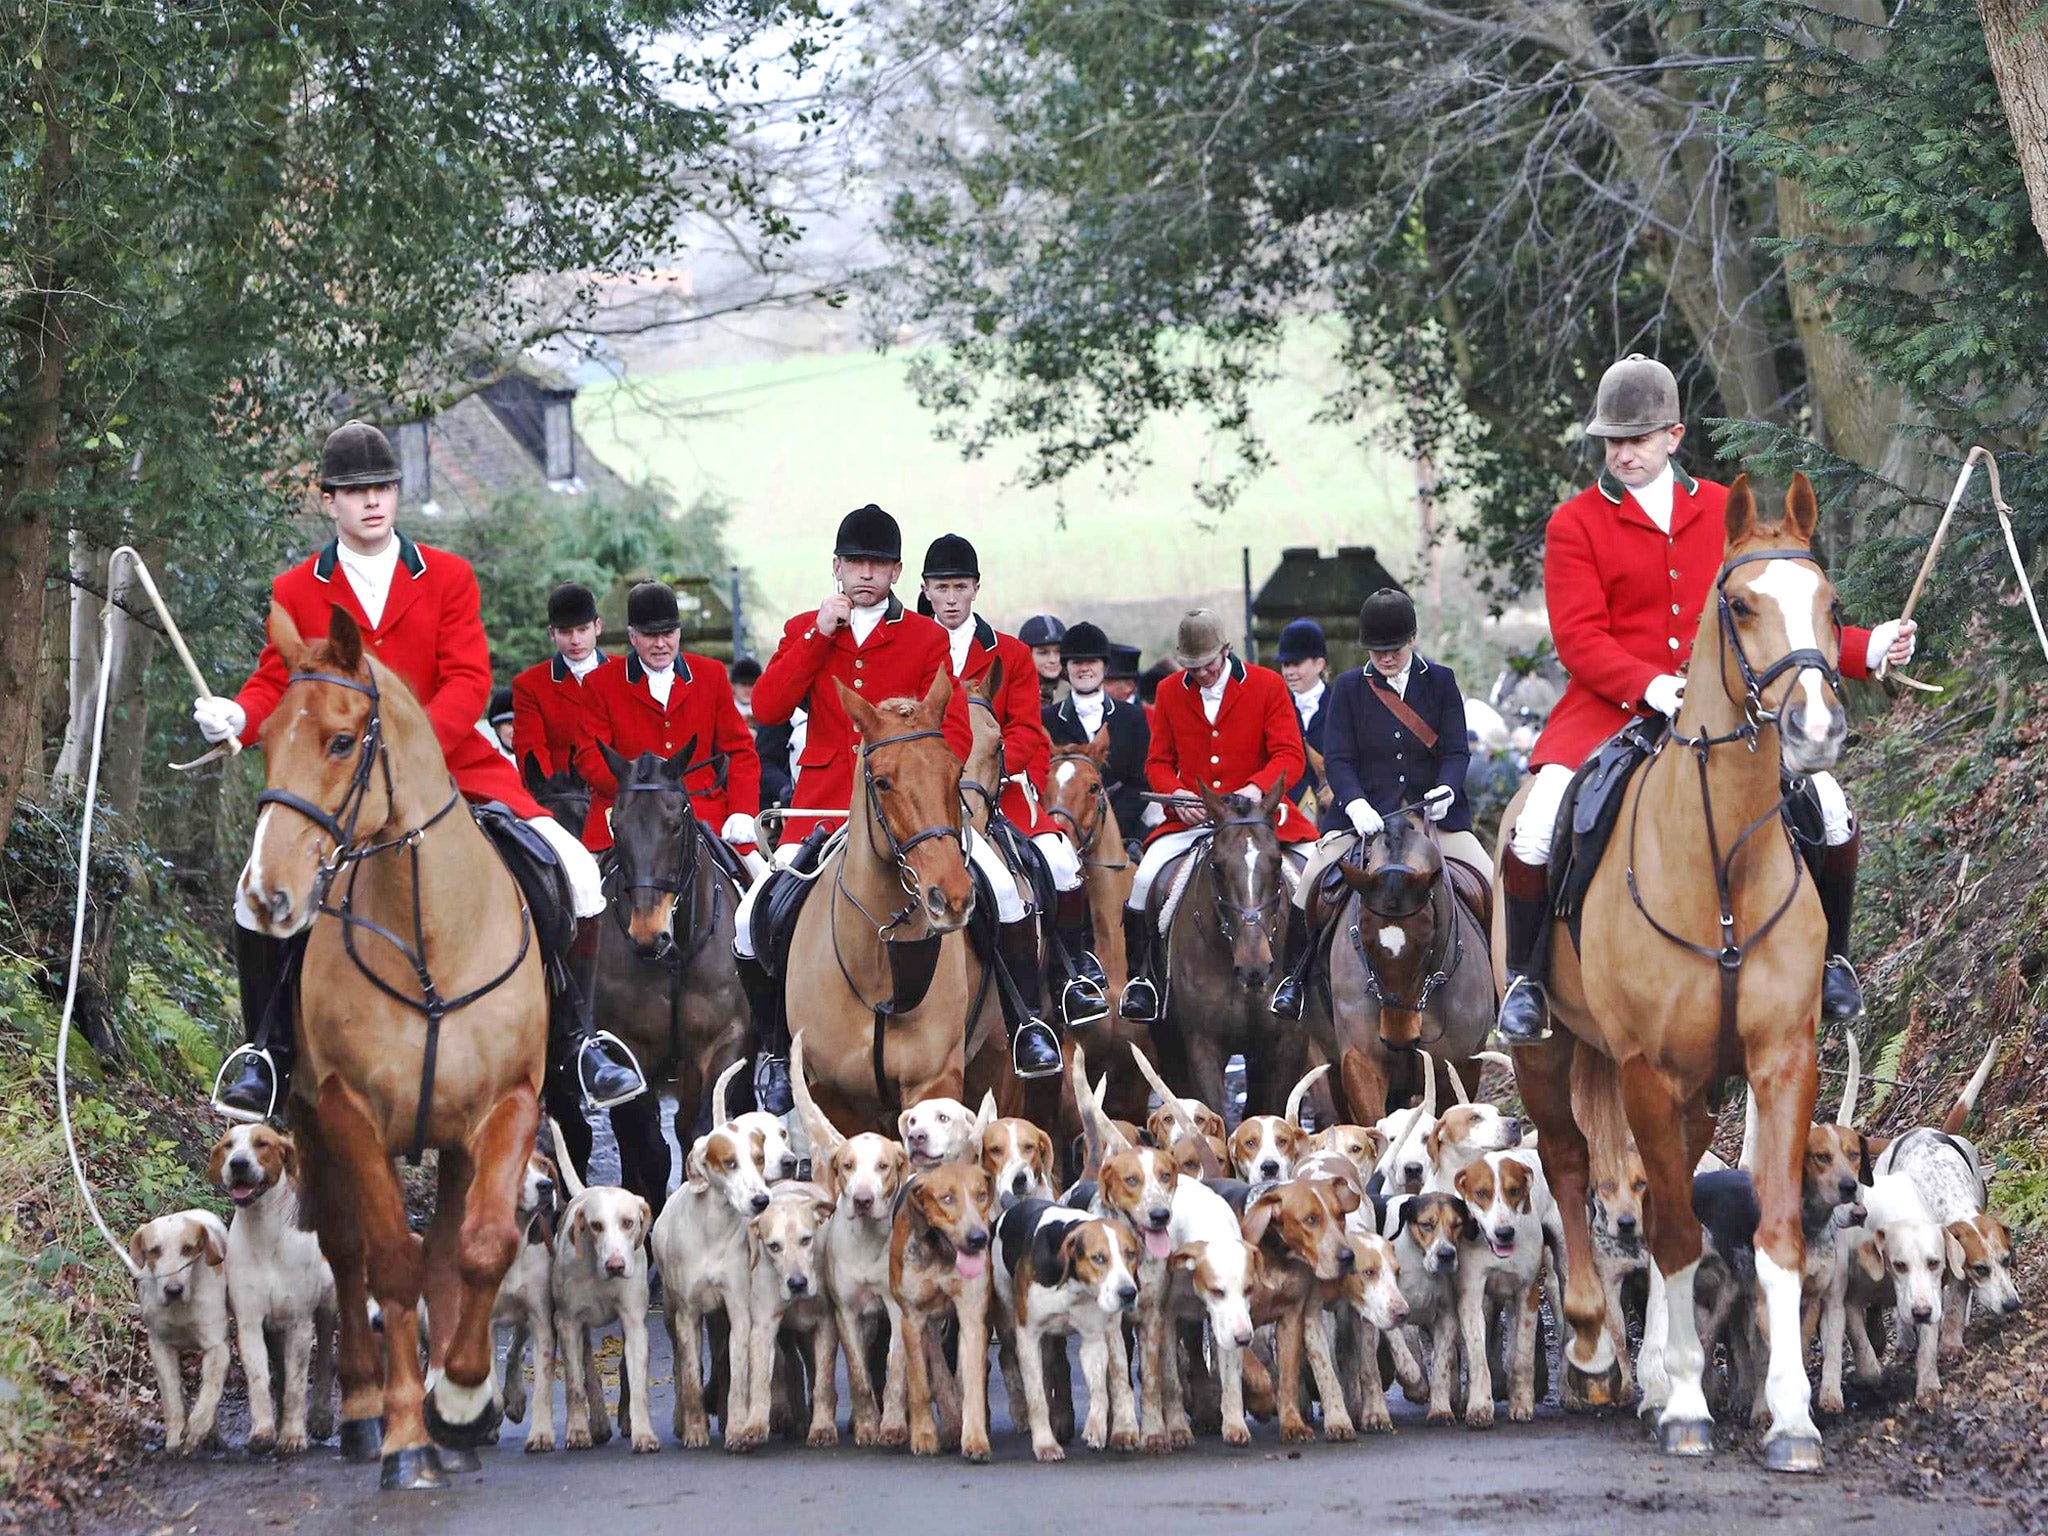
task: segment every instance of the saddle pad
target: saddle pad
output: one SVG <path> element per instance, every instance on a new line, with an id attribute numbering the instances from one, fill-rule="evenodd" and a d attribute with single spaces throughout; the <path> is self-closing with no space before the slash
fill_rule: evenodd
<path id="1" fill-rule="evenodd" d="M 494 847 L 520 887 L 532 917 L 536 941 L 545 956 L 566 956 L 575 935 L 576 921 L 568 879 L 552 846 L 503 803 L 494 801 L 471 805 L 472 817 Z"/>
<path id="2" fill-rule="evenodd" d="M 844 842 L 846 835 L 843 825 L 826 837 L 821 826 L 800 844 L 790 866 L 772 869 L 751 911 L 756 958 L 771 977 L 781 978 L 786 970 L 788 952 L 800 911 L 815 882 L 814 874 Z"/>
<path id="3" fill-rule="evenodd" d="M 1169 880 L 1166 896 L 1159 908 L 1157 918 L 1157 933 L 1163 939 L 1168 935 L 1179 903 L 1197 867 L 1198 859 L 1206 853 L 1210 838 L 1206 833 L 1171 861 L 1161 875 Z"/>

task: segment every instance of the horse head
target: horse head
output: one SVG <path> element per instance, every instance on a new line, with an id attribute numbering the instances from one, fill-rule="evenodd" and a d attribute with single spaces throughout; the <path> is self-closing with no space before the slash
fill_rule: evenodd
<path id="1" fill-rule="evenodd" d="M 1066 825 L 1073 845 L 1084 857 L 1096 845 L 1109 810 L 1103 772 L 1110 749 L 1109 731 L 1105 724 L 1085 744 L 1056 751 L 1048 776 L 1048 815 Z"/>
<path id="2" fill-rule="evenodd" d="M 1444 877 L 1441 849 L 1424 808 L 1418 805 L 1394 812 L 1369 842 L 1363 868 L 1346 861 L 1337 865 L 1346 884 L 1360 897 L 1362 911 L 1356 927 L 1357 943 L 1379 1006 L 1379 1036 L 1384 1044 L 1395 1049 L 1412 1049 L 1420 1042 L 1424 1004 L 1430 993 L 1428 979 L 1437 946 L 1435 891 Z"/>
<path id="3" fill-rule="evenodd" d="M 1710 622 L 1717 627 L 1718 682 L 1740 717 L 1753 724 L 1776 723 L 1783 768 L 1798 776 L 1832 767 L 1848 732 L 1840 685 L 1840 604 L 1834 587 L 1810 551 L 1810 541 L 1819 513 L 1814 490 L 1804 474 L 1795 475 L 1780 519 L 1762 522 L 1746 475 L 1739 476 L 1729 490 L 1726 507 L 1727 547 L 1714 598 L 1702 621 L 1702 641 Z"/>
<path id="4" fill-rule="evenodd" d="M 1218 928 L 1230 943 L 1233 970 L 1240 985 L 1249 990 L 1265 990 L 1276 962 L 1277 932 L 1285 900 L 1281 870 L 1282 853 L 1277 831 L 1277 813 L 1286 785 L 1278 783 L 1256 800 L 1240 795 L 1219 796 L 1205 787 L 1201 793 L 1215 831 L 1208 852 Z"/>
<path id="5" fill-rule="evenodd" d="M 842 704 L 861 739 L 861 774 L 855 788 L 851 813 L 877 854 L 894 861 L 904 891 L 921 905 L 932 932 L 947 933 L 963 928 L 973 913 L 974 891 L 962 841 L 961 765 L 944 739 L 943 727 L 954 684 L 949 671 L 942 666 L 926 696 L 870 703 L 842 683 L 835 683 Z"/>
<path id="6" fill-rule="evenodd" d="M 266 766 L 266 785 L 249 856 L 239 882 L 239 899 L 262 931 L 279 938 L 298 932 L 313 920 L 330 861 L 345 843 L 370 841 L 394 820 L 393 773 L 375 771 L 378 757 L 394 751 L 386 735 L 395 701 L 411 702 L 399 679 L 370 662 L 356 621 L 338 605 L 332 608 L 328 638 L 306 642 L 285 608 L 273 602 L 268 621 L 269 637 L 291 679 L 259 732 Z"/>
<path id="7" fill-rule="evenodd" d="M 1389 919 L 1407 919 L 1426 907 L 1443 870 L 1441 849 L 1423 806 L 1415 805 L 1394 812 L 1368 842 L 1363 868 L 1346 861 L 1338 866 L 1347 885 L 1361 895 L 1367 908 L 1376 916 Z"/>
<path id="8" fill-rule="evenodd" d="M 662 956 L 673 944 L 671 930 L 677 901 L 695 873 L 698 845 L 695 812 L 686 783 L 697 741 L 693 735 L 672 757 L 648 752 L 629 762 L 606 743 L 598 744 L 617 785 L 612 826 L 618 897 L 625 905 L 627 934 L 642 956 Z"/>
<path id="9" fill-rule="evenodd" d="M 962 780 L 963 787 L 977 791 L 972 818 L 977 829 L 985 829 L 1000 802 L 1003 776 L 1003 727 L 994 702 L 1001 692 L 1004 670 L 999 657 L 981 677 L 963 683 L 969 701 L 968 714 L 972 740 Z"/>
<path id="10" fill-rule="evenodd" d="M 529 751 L 523 758 L 521 766 L 523 782 L 536 801 L 574 837 L 580 839 L 584 832 L 592 802 L 592 788 L 582 777 L 571 760 L 551 774 L 543 771 L 536 755 Z"/>

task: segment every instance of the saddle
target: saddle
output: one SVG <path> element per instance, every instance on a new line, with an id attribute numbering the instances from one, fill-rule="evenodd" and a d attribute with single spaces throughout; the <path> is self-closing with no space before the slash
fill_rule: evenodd
<path id="1" fill-rule="evenodd" d="M 754 904 L 751 917 L 755 957 L 770 976 L 779 980 L 785 975 L 789 950 L 800 912 L 815 882 L 811 877 L 817 871 L 833 832 L 819 825 L 804 838 L 788 867 L 777 866 L 766 878 L 765 886 Z"/>
<path id="2" fill-rule="evenodd" d="M 1662 716 L 1634 721 L 1603 743 L 1574 775 L 1558 812 L 1548 873 L 1548 889 L 1553 913 L 1567 923 L 1575 947 L 1579 944 L 1583 903 L 1618 820 L 1627 786 L 1636 770 L 1656 752 L 1669 728 Z"/>
<path id="3" fill-rule="evenodd" d="M 568 878 L 553 847 L 503 803 L 494 801 L 471 805 L 472 817 L 496 849 L 522 891 L 532 920 L 535 941 L 552 968 L 567 955 L 575 936 L 577 922 Z"/>

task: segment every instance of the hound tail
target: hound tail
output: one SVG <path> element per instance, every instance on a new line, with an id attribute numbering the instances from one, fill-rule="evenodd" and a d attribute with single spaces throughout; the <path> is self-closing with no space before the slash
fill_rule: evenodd
<path id="1" fill-rule="evenodd" d="M 561 1129 L 554 1117 L 548 1116 L 548 1124 L 554 1149 L 558 1172 L 571 1200 L 581 1196 L 585 1191 L 586 1186 L 578 1175 L 568 1149 Z"/>
<path id="2" fill-rule="evenodd" d="M 1846 1032 L 1848 1059 L 1847 1073 L 1843 1095 L 1836 1122 L 1839 1127 L 1849 1128 L 1854 1126 L 1861 1073 L 1860 1050 L 1856 1036 L 1852 1028 Z"/>
<path id="3" fill-rule="evenodd" d="M 1973 1109 L 1978 1096 L 1988 1080 L 2000 1049 L 2001 1042 L 1993 1041 L 1986 1051 L 1977 1069 L 1961 1091 L 1942 1122 L 1942 1131 L 1952 1135 L 1961 1129 Z"/>
<path id="4" fill-rule="evenodd" d="M 1286 1120 L 1297 1127 L 1301 1125 L 1300 1110 L 1307 1094 L 1318 1081 L 1330 1071 L 1329 1063 L 1324 1063 L 1313 1068 L 1301 1078 L 1290 1092 L 1286 1105 Z"/>
<path id="5" fill-rule="evenodd" d="M 810 1093 L 806 1079 L 803 1052 L 803 1031 L 798 1029 L 792 1037 L 789 1063 L 792 1093 L 814 1156 L 829 1158 L 846 1139 L 816 1104 Z"/>
<path id="6" fill-rule="evenodd" d="M 713 1126 L 723 1125 L 733 1118 L 728 1101 L 728 1089 L 733 1078 L 741 1071 L 746 1059 L 742 1057 L 736 1059 L 721 1073 L 714 1086 L 712 1098 L 714 1114 Z"/>

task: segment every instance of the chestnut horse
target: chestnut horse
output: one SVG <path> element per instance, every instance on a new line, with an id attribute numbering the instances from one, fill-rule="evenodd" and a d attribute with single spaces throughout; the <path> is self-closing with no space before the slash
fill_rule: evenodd
<path id="1" fill-rule="evenodd" d="M 929 1097 L 963 1098 L 966 1088 L 966 1033 L 972 1011 L 977 1047 L 1003 1044 L 998 1005 L 964 932 L 975 897 L 963 849 L 962 766 L 943 739 L 942 724 L 955 682 L 943 667 L 924 699 L 896 699 L 873 704 L 838 683 L 839 695 L 861 740 L 845 845 L 822 861 L 791 941 L 785 984 L 805 1036 L 806 1064 L 814 1100 L 844 1134 L 875 1131 L 894 1136 L 900 1109 Z M 898 1013 L 895 966 L 915 965 L 919 940 L 932 945 L 930 983 Z"/>
<path id="2" fill-rule="evenodd" d="M 1561 925 L 1552 932 L 1552 1038 L 1515 1050 L 1518 1086 L 1541 1135 L 1545 1168 L 1563 1220 L 1568 1255 L 1566 1385 L 1574 1401 L 1612 1401 L 1616 1368 L 1587 1221 L 1588 1146 L 1573 1114 L 1569 1080 L 1576 1050 L 1599 1050 L 1617 1064 L 1626 1111 L 1649 1181 L 1645 1226 L 1652 1257 L 1650 1310 L 1637 1371 L 1667 1454 L 1709 1453 L 1711 1426 L 1693 1298 L 1702 1232 L 1691 1206 L 1693 1170 L 1714 1129 L 1709 1098 L 1726 1078 L 1745 1076 L 1756 1095 L 1757 1272 L 1768 1341 L 1766 1464 L 1777 1470 L 1817 1470 L 1822 1456 L 1802 1355 L 1800 1175 L 1816 1090 L 1815 1045 L 1824 954 L 1825 918 L 1784 819 L 1781 771 L 1804 776 L 1834 764 L 1847 730 L 1840 698 L 1838 611 L 1832 586 L 1809 551 L 1818 508 L 1808 481 L 1795 476 L 1782 519 L 1762 523 L 1745 475 L 1727 493 L 1725 559 L 1702 613 L 1682 706 L 1671 733 L 1627 787 L 1615 835 L 1584 900 L 1579 950 Z"/>
<path id="3" fill-rule="evenodd" d="M 433 1488 L 445 1485 L 433 1442 L 464 1451 L 487 1439 L 501 1417 L 493 1383 L 491 1313 L 499 1283 L 519 1246 L 516 1205 L 538 1126 L 548 1013 L 542 954 L 518 886 L 455 792 L 431 722 L 402 680 L 366 653 L 357 624 L 336 606 L 325 641 L 305 642 L 285 609 L 272 605 L 268 632 L 292 677 L 261 731 L 268 777 L 240 892 L 264 931 L 280 938 L 309 927 L 302 965 L 290 1114 L 301 1156 L 303 1209 L 335 1274 L 345 1455 L 366 1461 L 382 1450 L 384 1488 Z M 437 1204 L 423 1243 L 411 1233 L 394 1158 L 428 1148 L 438 1151 Z M 381 1306 L 387 1340 L 414 1339 L 421 1299 L 429 1305 L 431 1393 L 412 1347 L 381 1349 L 370 1325 L 369 1295 Z"/>
<path id="4" fill-rule="evenodd" d="M 1419 804 L 1395 810 L 1367 844 L 1365 862 L 1337 864 L 1349 892 L 1334 917 L 1328 972 L 1341 1082 L 1350 1120 L 1370 1126 L 1388 1112 L 1390 1098 L 1405 1102 L 1422 1094 L 1424 1061 L 1450 1063 L 1474 1085 L 1483 1064 L 1473 1059 L 1492 1030 L 1497 1000 L 1485 929 L 1458 892 L 1426 810 Z M 1479 872 L 1460 866 L 1479 890 Z"/>
<path id="5" fill-rule="evenodd" d="M 1048 781 L 1048 814 L 1066 828 L 1081 863 L 1095 953 L 1107 979 L 1106 996 L 1115 1001 L 1129 978 L 1122 917 L 1136 875 L 1102 776 L 1110 745 L 1107 727 L 1101 727 L 1086 745 L 1054 749 Z M 1106 1016 L 1092 1023 L 1072 1027 L 1070 1034 L 1086 1055 L 1090 1081 L 1109 1080 L 1101 1103 L 1109 1117 L 1139 1123 L 1145 1121 L 1151 1091 L 1128 1053 L 1135 1046 L 1157 1065 L 1158 1055 L 1150 1024 L 1125 1018 L 1114 1006 Z"/>

